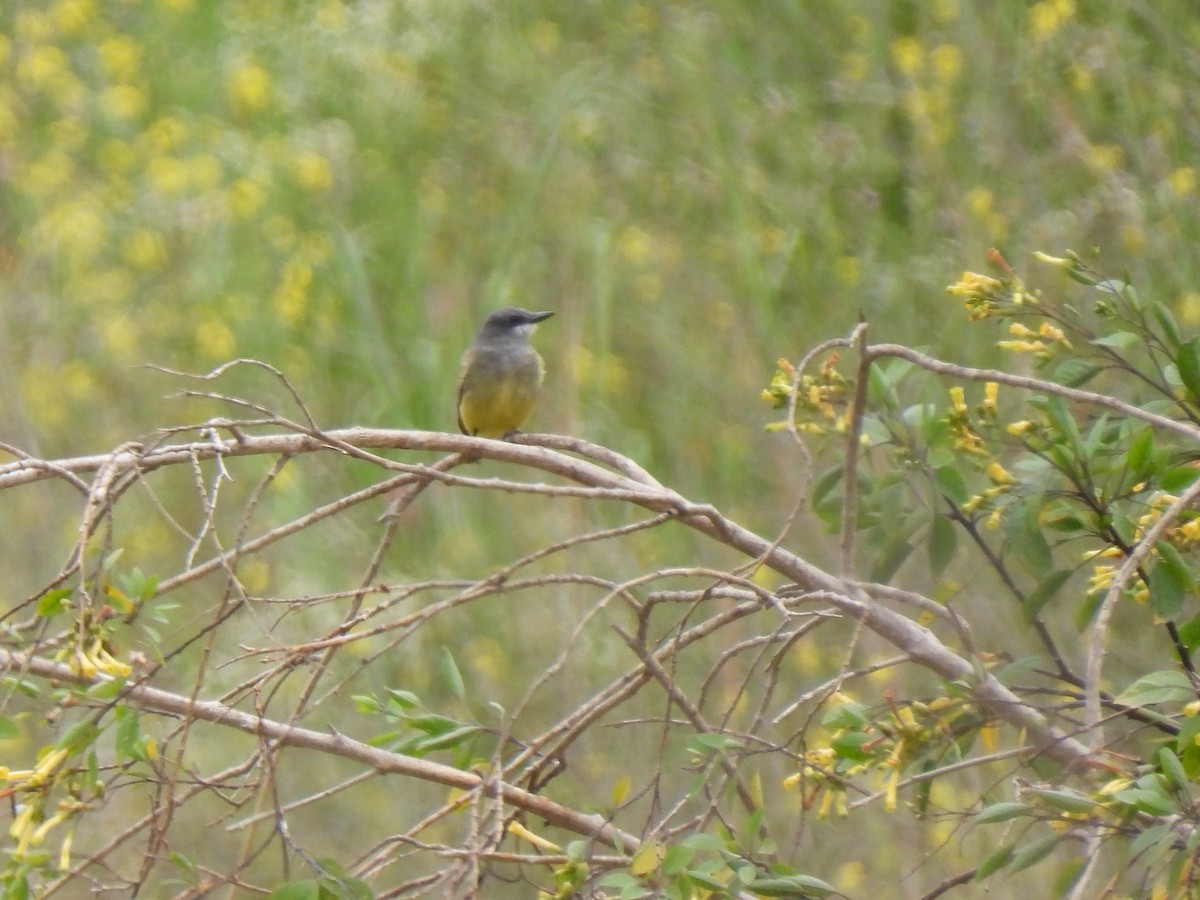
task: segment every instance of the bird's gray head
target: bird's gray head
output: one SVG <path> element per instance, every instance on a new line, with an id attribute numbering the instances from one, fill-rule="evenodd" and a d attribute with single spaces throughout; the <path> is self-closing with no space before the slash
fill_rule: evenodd
<path id="1" fill-rule="evenodd" d="M 491 313 L 484 322 L 477 336 L 477 340 L 500 339 L 510 338 L 527 339 L 535 329 L 537 324 L 553 315 L 552 311 L 531 311 L 514 307 L 509 307 Z"/>

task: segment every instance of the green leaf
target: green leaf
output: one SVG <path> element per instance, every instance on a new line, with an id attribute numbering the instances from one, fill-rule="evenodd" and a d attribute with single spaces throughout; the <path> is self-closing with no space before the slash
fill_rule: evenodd
<path id="1" fill-rule="evenodd" d="M 830 747 L 842 758 L 857 762 L 864 761 L 871 758 L 871 754 L 863 751 L 862 747 L 869 742 L 876 740 L 875 736 L 863 731 L 850 731 L 831 740 Z"/>
<path id="2" fill-rule="evenodd" d="M 419 716 L 412 717 L 407 720 L 412 727 L 428 735 L 437 736 L 449 733 L 461 727 L 462 723 L 453 718 L 432 713 Z"/>
<path id="3" fill-rule="evenodd" d="M 1159 767 L 1175 791 L 1188 791 L 1189 780 L 1179 759 L 1169 747 L 1161 746 L 1158 751 Z"/>
<path id="4" fill-rule="evenodd" d="M 1154 825 L 1141 832 L 1130 845 L 1130 854 L 1135 857 L 1139 856 L 1148 849 L 1158 843 L 1165 835 L 1174 840 L 1174 832 L 1166 825 Z"/>
<path id="5" fill-rule="evenodd" d="M 1153 462 L 1155 442 L 1153 431 L 1148 428 L 1142 430 L 1129 446 L 1127 454 L 1127 462 L 1135 480 L 1140 481 L 1153 469 Z"/>
<path id="6" fill-rule="evenodd" d="M 1058 846 L 1062 836 L 1056 834 L 1049 834 L 1022 848 L 1014 857 L 1012 863 L 1012 872 L 1017 872 L 1030 867 L 1043 859 Z"/>
<path id="7" fill-rule="evenodd" d="M 1170 344 L 1177 347 L 1181 344 L 1181 337 L 1174 317 L 1169 308 L 1161 303 L 1155 302 L 1150 305 L 1151 312 L 1157 321 L 1165 339 Z"/>
<path id="8" fill-rule="evenodd" d="M 880 554 L 876 559 L 868 577 L 869 581 L 877 583 L 887 583 L 891 581 L 892 577 L 908 558 L 914 550 L 914 545 L 907 541 L 901 533 L 897 533 L 883 548 Z"/>
<path id="9" fill-rule="evenodd" d="M 894 387 L 894 380 L 877 362 L 870 365 L 868 373 L 868 397 L 871 406 L 893 411 L 899 409 L 899 399 Z"/>
<path id="10" fill-rule="evenodd" d="M 1033 789 L 1032 793 L 1049 806 L 1060 811 L 1075 814 L 1089 814 L 1093 812 L 1096 806 L 1096 801 L 1074 791 L 1063 789 Z"/>
<path id="11" fill-rule="evenodd" d="M 465 741 L 483 730 L 480 726 L 470 725 L 465 725 L 447 732 L 421 739 L 414 743 L 410 751 L 410 755 L 420 755 L 430 752 L 457 747 Z"/>
<path id="12" fill-rule="evenodd" d="M 1148 674 L 1138 679 L 1115 698 L 1118 703 L 1130 706 L 1141 706 L 1159 703 L 1186 703 L 1197 698 L 1187 673 L 1176 670 L 1160 670 Z"/>
<path id="13" fill-rule="evenodd" d="M 73 593 L 74 589 L 65 587 L 49 591 L 39 598 L 36 608 L 37 615 L 45 618 L 49 618 L 64 612 L 66 608 L 66 602 Z"/>
<path id="14" fill-rule="evenodd" d="M 961 506 L 969 499 L 970 495 L 963 476 L 955 466 L 947 465 L 935 469 L 933 474 L 939 490 L 945 497 L 956 505 Z"/>
<path id="15" fill-rule="evenodd" d="M 321 900 L 321 891 L 320 886 L 316 880 L 307 880 L 290 883 L 275 890 L 269 895 L 269 900 Z"/>
<path id="16" fill-rule="evenodd" d="M 717 893 L 718 896 L 726 896 L 726 884 L 712 876 L 699 870 L 690 870 L 685 874 L 688 881 L 700 887 Z M 604 884 L 605 880 L 600 881 Z"/>
<path id="17" fill-rule="evenodd" d="M 1158 558 L 1150 570 L 1149 579 L 1149 602 L 1156 615 L 1165 620 L 1174 620 L 1182 611 L 1188 585 L 1186 580 L 1181 576 L 1177 567 L 1172 565 L 1164 558 Z"/>
<path id="18" fill-rule="evenodd" d="M 1119 802 L 1135 808 L 1140 811 L 1153 815 L 1164 815 L 1177 811 L 1175 802 L 1167 795 L 1157 790 L 1141 788 L 1132 788 L 1112 794 L 1113 799 Z"/>
<path id="19" fill-rule="evenodd" d="M 1023 605 L 1024 612 L 1029 620 L 1035 619 L 1046 604 L 1054 597 L 1073 574 L 1072 570 L 1060 569 L 1052 572 L 1038 584 L 1036 588 L 1025 599 Z"/>
<path id="20" fill-rule="evenodd" d="M 352 695 L 351 698 L 355 705 L 357 712 L 364 714 L 374 714 L 382 711 L 382 706 L 376 697 L 369 695 Z"/>
<path id="21" fill-rule="evenodd" d="M 860 728 L 868 723 L 864 706 L 853 702 L 839 704 L 831 707 L 822 719 L 822 724 L 827 727 L 839 729 L 851 729 Z"/>
<path id="22" fill-rule="evenodd" d="M 460 700 L 466 699 L 466 689 L 464 680 L 452 653 L 449 648 L 442 646 L 441 666 L 443 680 L 454 697 Z"/>
<path id="23" fill-rule="evenodd" d="M 21 737 L 21 731 L 19 727 L 13 719 L 7 716 L 0 716 L 0 740 L 13 740 Z"/>
<path id="24" fill-rule="evenodd" d="M 1200 614 L 1189 619 L 1178 626 L 1178 634 L 1180 639 L 1186 648 L 1190 651 L 1194 651 L 1200 644 Z"/>
<path id="25" fill-rule="evenodd" d="M 688 749 L 694 752 L 701 752 L 706 753 L 711 750 L 721 751 L 741 748 L 742 744 L 739 740 L 731 736 L 715 733 L 699 733 L 692 736 L 688 741 Z"/>
<path id="26" fill-rule="evenodd" d="M 388 692 L 391 704 L 405 710 L 409 710 L 419 708 L 421 704 L 419 697 L 415 694 L 409 691 L 396 689 L 389 689 Z"/>
<path id="27" fill-rule="evenodd" d="M 758 896 L 771 897 L 814 898 L 825 897 L 836 892 L 835 888 L 822 880 L 806 875 L 796 875 L 782 878 L 756 878 L 749 886 L 752 893 Z"/>
<path id="28" fill-rule="evenodd" d="M 931 524 L 928 546 L 930 571 L 934 578 L 940 578 L 955 554 L 957 547 L 957 530 L 954 524 L 944 516 L 935 515 Z"/>
<path id="29" fill-rule="evenodd" d="M 135 709 L 125 706 L 118 706 L 115 710 L 115 717 L 117 725 L 115 736 L 115 743 L 118 760 L 132 759 L 143 760 L 144 754 L 140 737 L 140 726 L 138 713 Z"/>
<path id="30" fill-rule="evenodd" d="M 1200 399 L 1200 336 L 1188 342 L 1181 347 L 1175 361 L 1183 384 L 1193 400 Z"/>
<path id="31" fill-rule="evenodd" d="M 1035 808 L 1026 804 L 1017 802 L 1000 802 L 984 808 L 975 818 L 975 822 L 979 824 L 987 824 L 1007 821 L 1034 812 Z"/>
<path id="32" fill-rule="evenodd" d="M 1009 844 L 994 852 L 980 865 L 975 874 L 973 881 L 981 881 L 1008 865 L 1012 860 L 1014 853 L 1014 844 Z"/>
<path id="33" fill-rule="evenodd" d="M 1115 332 L 1095 339 L 1089 343 L 1123 352 L 1129 350 L 1142 344 L 1142 339 L 1139 335 L 1129 332 Z"/>
<path id="34" fill-rule="evenodd" d="M 1102 371 L 1103 367 L 1087 360 L 1076 358 L 1071 358 L 1065 360 L 1057 366 L 1054 372 L 1055 380 L 1067 387 L 1081 387 Z"/>
<path id="35" fill-rule="evenodd" d="M 691 862 L 695 855 L 695 849 L 680 844 L 676 844 L 669 847 L 663 857 L 660 868 L 664 876 L 671 877 L 682 873 Z M 581 841 L 577 842 L 586 848 L 587 842 Z"/>
<path id="36" fill-rule="evenodd" d="M 1160 485 L 1162 489 L 1171 493 L 1180 492 L 1190 486 L 1200 474 L 1200 468 L 1194 462 L 1167 470 L 1160 478 Z"/>
<path id="37" fill-rule="evenodd" d="M 1017 513 L 1007 519 L 1006 535 L 1012 547 L 1033 574 L 1039 575 L 1051 569 L 1052 561 L 1052 554 L 1040 522 L 1040 512 L 1043 499 L 1040 495 L 1029 497 L 1017 507 Z"/>

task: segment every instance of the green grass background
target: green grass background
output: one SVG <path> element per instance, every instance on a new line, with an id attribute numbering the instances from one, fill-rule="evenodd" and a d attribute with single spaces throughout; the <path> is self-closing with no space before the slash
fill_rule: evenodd
<path id="1" fill-rule="evenodd" d="M 0 5 L 0 440 L 44 456 L 92 453 L 221 411 L 213 405 L 163 397 L 186 383 L 139 367 L 149 363 L 200 373 L 237 355 L 265 359 L 289 375 L 323 426 L 366 425 L 453 430 L 457 359 L 485 313 L 507 303 L 557 312 L 536 335 L 550 374 L 533 429 L 580 435 L 631 455 L 666 483 L 766 533 L 780 525 L 799 475 L 785 438 L 762 431 L 773 415 L 759 397 L 780 355 L 791 358 L 867 316 L 873 339 L 911 343 L 956 360 L 988 361 L 995 330 L 970 325 L 943 289 L 995 245 L 1023 269 L 1032 250 L 1100 249 L 1107 265 L 1171 306 L 1188 329 L 1199 324 L 1197 149 L 1200 144 L 1200 20 L 1190 2 L 770 2 L 401 2 L 397 0 L 40 0 Z M 563 503 L 551 517 L 529 498 L 442 495 L 423 506 L 384 577 L 402 577 L 431 559 L 438 576 L 473 577 L 597 514 Z M 7 498 L 1 560 L 17 597 L 47 580 L 64 558 L 78 523 L 42 494 Z M 336 562 L 375 539 L 367 517 L 358 528 L 313 537 L 261 575 L 277 591 L 346 586 Z M 295 512 L 375 477 L 369 470 L 305 460 L 272 509 Z M 169 575 L 182 540 L 152 514 L 121 527 L 129 564 Z M 217 388 L 287 405 L 265 377 L 241 370 Z M 538 624 L 498 612 L 481 634 L 536 641 Z M 193 486 L 185 475 L 162 495 L 183 508 Z M 654 565 L 665 548 L 648 538 L 635 565 Z M 886 872 L 904 871 L 902 854 L 887 853 Z M 869 853 L 855 864 L 875 875 Z"/>

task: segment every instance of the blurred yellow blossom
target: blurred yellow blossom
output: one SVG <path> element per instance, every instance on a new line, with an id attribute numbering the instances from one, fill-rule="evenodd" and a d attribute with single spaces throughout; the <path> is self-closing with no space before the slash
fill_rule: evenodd
<path id="1" fill-rule="evenodd" d="M 644 263 L 650 255 L 651 247 L 650 235 L 644 230 L 636 226 L 630 225 L 621 230 L 617 236 L 617 247 L 622 257 L 633 263 Z"/>
<path id="2" fill-rule="evenodd" d="M 944 83 L 950 83 L 955 81 L 961 73 L 963 65 L 963 52 L 957 45 L 944 43 L 937 46 L 933 53 L 933 66 L 939 80 Z"/>
<path id="3" fill-rule="evenodd" d="M 145 129 L 141 137 L 149 149 L 149 153 L 160 154 L 166 154 L 174 152 L 183 146 L 188 136 L 188 128 L 183 119 L 176 115 L 168 114 L 157 119 Z"/>
<path id="4" fill-rule="evenodd" d="M 558 48 L 561 38 L 559 26 L 556 22 L 546 19 L 539 19 L 527 32 L 528 42 L 543 56 L 553 55 Z"/>
<path id="5" fill-rule="evenodd" d="M 153 189 L 164 196 L 177 196 L 186 192 L 189 183 L 187 167 L 183 161 L 175 157 L 163 155 L 151 158 L 147 163 L 145 169 L 146 178 Z"/>
<path id="6" fill-rule="evenodd" d="M 224 182 L 224 172 L 221 164 L 217 157 L 210 153 L 199 153 L 189 158 L 186 163 L 189 183 L 194 190 L 203 191 L 214 189 Z"/>
<path id="7" fill-rule="evenodd" d="M 1029 17 L 1030 31 L 1035 40 L 1044 41 L 1053 36 L 1067 19 L 1074 15 L 1074 0 L 1044 0 L 1031 6 L 1028 13 Z"/>
<path id="8" fill-rule="evenodd" d="M 106 112 L 115 119 L 128 120 L 136 119 L 145 111 L 148 101 L 145 92 L 140 88 L 126 84 L 119 84 L 106 89 L 101 96 L 101 103 Z"/>
<path id="9" fill-rule="evenodd" d="M 1192 166 L 1184 166 L 1176 169 L 1169 175 L 1168 182 L 1173 193 L 1182 198 L 1190 197 L 1195 194 L 1197 185 L 1196 169 Z"/>
<path id="10" fill-rule="evenodd" d="M 233 182 L 226 195 L 226 201 L 229 209 L 235 218 L 245 220 L 253 217 L 261 210 L 268 196 L 267 187 L 252 178 L 242 177 Z"/>
<path id="11" fill-rule="evenodd" d="M 931 4 L 934 17 L 939 21 L 944 22 L 948 22 L 957 19 L 960 13 L 959 0 L 936 0 Z"/>
<path id="12" fill-rule="evenodd" d="M 262 230 L 264 237 L 274 249 L 282 251 L 291 249 L 297 241 L 297 234 L 295 225 L 291 220 L 281 215 L 274 215 L 263 221 Z"/>
<path id="13" fill-rule="evenodd" d="M 62 203 L 50 209 L 37 224 L 34 232 L 40 244 L 66 254 L 77 264 L 86 265 L 95 259 L 108 240 L 109 230 L 106 211 L 102 203 L 93 195 L 86 194 Z"/>
<path id="14" fill-rule="evenodd" d="M 27 165 L 21 180 L 25 189 L 35 196 L 47 197 L 53 194 L 73 177 L 75 170 L 74 160 L 59 148 L 51 148 L 44 156 Z"/>
<path id="15" fill-rule="evenodd" d="M 919 40 L 912 37 L 907 36 L 895 39 L 892 43 L 890 49 L 892 59 L 898 70 L 907 75 L 915 75 L 922 66 L 924 51 Z"/>
<path id="16" fill-rule="evenodd" d="M 998 462 L 993 462 L 986 467 L 986 472 L 990 480 L 997 485 L 1011 485 L 1016 483 L 1016 478 L 1010 473 Z"/>
<path id="17" fill-rule="evenodd" d="M 312 268 L 306 263 L 294 257 L 285 264 L 280 280 L 272 299 L 275 313 L 285 324 L 292 325 L 298 324 L 306 312 L 308 303 L 308 292 L 311 285 L 313 274 Z"/>
<path id="18" fill-rule="evenodd" d="M 130 142 L 117 138 L 109 138 L 100 145 L 96 154 L 97 161 L 103 170 L 108 174 L 127 174 L 133 169 L 138 160 L 137 154 Z"/>
<path id="19" fill-rule="evenodd" d="M 1086 66 L 1081 63 L 1077 62 L 1069 66 L 1067 71 L 1069 83 L 1074 90 L 1079 93 L 1085 93 L 1091 90 L 1094 86 L 1093 76 L 1091 70 Z"/>
<path id="20" fill-rule="evenodd" d="M 292 159 L 290 168 L 293 179 L 303 189 L 311 193 L 326 193 L 333 185 L 333 171 L 328 160 L 320 154 L 312 151 L 304 151 L 299 153 Z"/>
<path id="21" fill-rule="evenodd" d="M 135 230 L 126 237 L 123 243 L 122 256 L 125 262 L 135 269 L 150 270 L 160 268 L 166 261 L 166 249 L 159 235 L 153 231 L 144 228 Z"/>
<path id="22" fill-rule="evenodd" d="M 99 334 L 109 353 L 116 359 L 127 360 L 141 343 L 141 337 L 135 321 L 125 313 L 117 311 L 102 317 L 98 324 Z"/>
<path id="23" fill-rule="evenodd" d="M 195 328 L 195 343 L 200 354 L 213 361 L 225 360 L 235 357 L 236 339 L 229 327 L 214 314 L 209 313 L 201 317 Z"/>
<path id="24" fill-rule="evenodd" d="M 57 148 L 66 151 L 75 151 L 82 147 L 87 141 L 90 133 L 87 125 L 81 117 L 76 115 L 68 115 L 59 119 L 50 125 L 49 129 L 53 145 Z"/>
<path id="25" fill-rule="evenodd" d="M 1119 145 L 1107 144 L 1105 145 L 1093 145 L 1088 149 L 1087 160 L 1092 167 L 1102 173 L 1111 172 L 1123 167 L 1125 156 L 1124 151 Z"/>
<path id="26" fill-rule="evenodd" d="M 137 75 L 141 63 L 143 50 L 140 44 L 126 35 L 118 34 L 107 38 L 100 43 L 97 50 L 101 63 L 111 76 L 118 81 L 129 81 Z"/>
<path id="27" fill-rule="evenodd" d="M 51 40 L 55 34 L 54 22 L 44 12 L 26 7 L 19 12 L 15 19 L 13 30 L 14 34 L 23 42 L 30 44 L 34 44 Z"/>
<path id="28" fill-rule="evenodd" d="M 837 258 L 834 263 L 834 270 L 839 280 L 843 285 L 851 287 L 858 285 L 861 280 L 861 259 L 856 256 L 848 256 L 844 255 Z"/>
<path id="29" fill-rule="evenodd" d="M 228 90 L 233 109 L 240 115 L 252 114 L 263 110 L 272 102 L 273 94 L 272 80 L 267 70 L 257 63 L 247 62 L 233 72 L 229 79 Z"/>
<path id="30" fill-rule="evenodd" d="M 315 21 L 319 27 L 332 31 L 340 31 L 346 27 L 348 20 L 346 5 L 340 0 L 325 0 L 321 4 L 316 13 Z"/>
<path id="31" fill-rule="evenodd" d="M 54 45 L 36 45 L 18 58 L 16 69 L 17 81 L 35 89 L 45 89 L 71 75 L 69 61 L 63 50 Z"/>

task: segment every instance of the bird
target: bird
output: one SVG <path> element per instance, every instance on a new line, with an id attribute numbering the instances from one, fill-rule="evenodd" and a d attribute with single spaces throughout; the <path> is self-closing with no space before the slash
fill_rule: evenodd
<path id="1" fill-rule="evenodd" d="M 545 371 L 543 360 L 529 341 L 538 324 L 554 314 L 550 311 L 534 311 L 508 306 L 488 315 L 462 359 L 457 392 L 458 427 L 463 434 L 491 438 L 509 439 L 530 419 L 539 394 Z"/>

